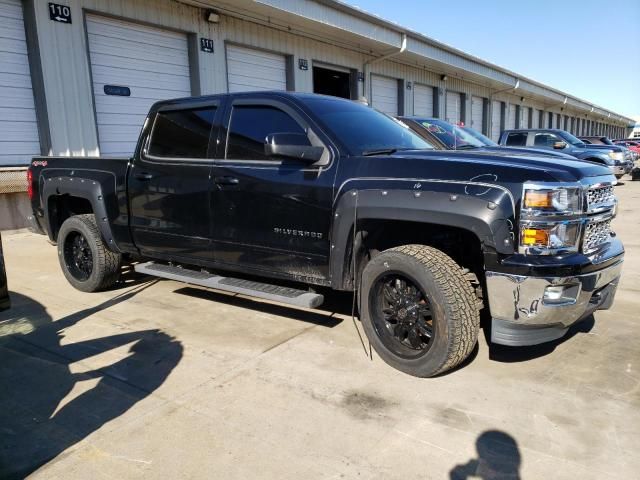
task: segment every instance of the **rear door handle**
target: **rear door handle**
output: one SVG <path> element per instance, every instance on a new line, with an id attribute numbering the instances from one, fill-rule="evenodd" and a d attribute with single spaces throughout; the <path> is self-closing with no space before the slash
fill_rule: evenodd
<path id="1" fill-rule="evenodd" d="M 135 178 L 140 180 L 147 181 L 152 179 L 153 177 L 153 175 L 149 173 L 145 172 L 135 173 Z"/>
<path id="2" fill-rule="evenodd" d="M 221 185 L 235 185 L 239 184 L 239 182 L 238 178 L 229 176 L 219 176 L 214 178 L 214 180 L 216 184 Z"/>

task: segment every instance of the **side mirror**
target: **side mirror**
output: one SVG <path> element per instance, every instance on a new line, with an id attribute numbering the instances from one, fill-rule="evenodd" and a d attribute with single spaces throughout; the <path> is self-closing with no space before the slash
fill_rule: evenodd
<path id="1" fill-rule="evenodd" d="M 567 143 L 562 141 L 558 141 L 553 143 L 553 149 L 559 149 L 557 150 L 563 149 L 567 147 Z"/>
<path id="2" fill-rule="evenodd" d="M 297 160 L 307 163 L 315 163 L 321 160 L 324 151 L 324 147 L 311 145 L 308 138 L 305 134 L 293 133 L 276 133 L 266 136 L 264 150 L 266 155 L 270 157 L 279 157 Z"/>

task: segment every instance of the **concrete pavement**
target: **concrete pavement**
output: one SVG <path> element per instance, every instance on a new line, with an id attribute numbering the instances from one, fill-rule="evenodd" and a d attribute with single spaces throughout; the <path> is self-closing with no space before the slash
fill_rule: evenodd
<path id="1" fill-rule="evenodd" d="M 128 274 L 119 289 L 95 294 L 78 293 L 65 280 L 58 265 L 56 251 L 43 237 L 24 232 L 3 236 L 13 308 L 0 316 L 0 477 L 62 479 L 113 478 L 310 478 L 414 479 L 471 478 L 576 479 L 633 478 L 640 470 L 640 352 L 638 348 L 640 307 L 640 182 L 627 182 L 615 189 L 622 203 L 614 227 L 627 248 L 625 269 L 615 306 L 577 325 L 565 340 L 532 348 L 489 348 L 483 335 L 471 359 L 463 368 L 435 379 L 415 379 L 390 368 L 374 355 L 372 362 L 365 356 L 349 316 L 350 296 L 332 294 L 323 310 L 306 311 Z"/>

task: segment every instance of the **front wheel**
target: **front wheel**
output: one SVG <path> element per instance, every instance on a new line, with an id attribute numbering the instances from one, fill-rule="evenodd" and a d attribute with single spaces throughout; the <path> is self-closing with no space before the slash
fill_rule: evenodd
<path id="1" fill-rule="evenodd" d="M 67 279 L 76 289 L 86 292 L 92 292 L 106 289 L 114 285 L 119 278 L 121 263 L 121 255 L 111 251 L 105 245 L 97 225 L 94 214 L 85 214 L 71 217 L 64 221 L 60 229 L 57 241 L 59 260 L 63 273 Z"/>
<path id="2" fill-rule="evenodd" d="M 366 334 L 373 347 L 383 360 L 396 369 L 417 377 L 430 377 L 455 367 L 466 359 L 476 344 L 480 322 L 475 293 L 463 270 L 448 255 L 437 249 L 422 245 L 407 245 L 384 251 L 369 262 L 363 271 L 361 294 L 362 323 Z"/>

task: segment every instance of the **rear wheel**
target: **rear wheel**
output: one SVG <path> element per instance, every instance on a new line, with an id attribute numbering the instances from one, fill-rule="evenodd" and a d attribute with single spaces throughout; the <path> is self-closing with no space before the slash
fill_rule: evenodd
<path id="1" fill-rule="evenodd" d="M 119 278 L 121 263 L 121 255 L 106 248 L 97 225 L 94 214 L 87 214 L 69 217 L 60 228 L 57 241 L 59 260 L 63 273 L 67 279 L 76 289 L 86 292 L 92 292 L 106 289 L 114 285 Z"/>
<path id="2" fill-rule="evenodd" d="M 377 353 L 390 365 L 413 376 L 429 377 L 453 368 L 466 359 L 476 344 L 479 328 L 479 315 L 475 293 L 463 269 L 442 251 L 423 245 L 408 245 L 388 250 L 373 258 L 364 269 L 362 281 L 361 298 L 362 323 L 366 334 Z"/>

